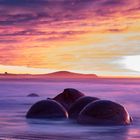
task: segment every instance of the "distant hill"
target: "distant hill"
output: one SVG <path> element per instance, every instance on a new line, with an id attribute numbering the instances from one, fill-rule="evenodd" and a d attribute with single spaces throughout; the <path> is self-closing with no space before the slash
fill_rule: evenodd
<path id="1" fill-rule="evenodd" d="M 77 73 L 66 71 L 57 71 L 59 72 L 55 72 L 46 74 L 46 76 L 53 77 L 57 77 L 62 78 L 60 77 L 65 78 L 95 78 L 99 77 L 95 74 L 85 74 Z"/>
<path id="2" fill-rule="evenodd" d="M 79 78 L 77 79 L 82 78 L 97 78 L 99 77 L 95 74 L 87 74 L 75 73 L 67 71 L 57 71 L 59 72 L 55 72 L 46 74 L 34 74 L 36 75 L 28 74 L 12 74 L 10 73 L 0 74 L 0 79 L 41 79 L 54 78 L 58 78 L 60 79 L 63 78 L 61 79 L 65 78 L 70 79 Z"/>

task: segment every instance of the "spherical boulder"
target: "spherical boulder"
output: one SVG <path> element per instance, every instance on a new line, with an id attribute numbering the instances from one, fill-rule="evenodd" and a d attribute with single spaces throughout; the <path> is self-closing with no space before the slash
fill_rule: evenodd
<path id="1" fill-rule="evenodd" d="M 96 97 L 86 96 L 82 96 L 84 97 L 81 97 L 74 102 L 70 107 L 68 112 L 69 116 L 69 117 L 74 119 L 77 118 L 80 112 L 85 106 L 91 102 L 98 100 L 100 99 Z"/>
<path id="2" fill-rule="evenodd" d="M 131 120 L 131 119 L 126 109 L 121 105 L 117 103 L 111 101 L 105 100 L 99 100 L 92 102 L 87 105 L 80 113 L 78 117 L 78 122 L 82 124 L 86 124 L 99 125 L 125 125 L 130 124 Z"/>
<path id="3" fill-rule="evenodd" d="M 84 96 L 84 94 L 77 90 L 72 88 L 66 88 L 68 89 L 64 89 L 64 91 L 56 96 L 56 97 L 53 98 L 53 100 L 55 100 L 59 102 L 61 104 L 68 110 L 72 103 L 73 103 L 79 98 L 83 96 Z"/>
<path id="4" fill-rule="evenodd" d="M 63 118 L 67 118 L 68 116 L 68 114 L 64 107 L 59 103 L 53 100 L 49 99 L 47 100 L 42 100 L 32 105 L 32 106 L 29 110 L 26 115 L 27 118 L 41 118 L 48 119 Z"/>

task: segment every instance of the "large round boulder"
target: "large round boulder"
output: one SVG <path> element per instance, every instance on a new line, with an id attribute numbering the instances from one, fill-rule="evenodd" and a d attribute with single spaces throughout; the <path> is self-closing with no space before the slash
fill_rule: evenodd
<path id="1" fill-rule="evenodd" d="M 38 102 L 33 105 L 32 106 L 29 110 L 26 115 L 27 118 L 42 118 L 47 119 L 62 118 L 67 118 L 68 116 L 68 114 L 64 107 L 59 103 L 53 100 L 49 99 L 47 100 L 42 100 Z"/>
<path id="2" fill-rule="evenodd" d="M 80 112 L 85 106 L 91 102 L 98 100 L 100 99 L 96 97 L 86 96 L 82 96 L 84 97 L 81 97 L 74 102 L 70 107 L 68 113 L 69 113 L 69 117 L 71 118 L 75 118 L 73 119 L 77 118 Z"/>
<path id="3" fill-rule="evenodd" d="M 80 113 L 78 117 L 78 122 L 82 124 L 86 124 L 99 125 L 125 125 L 130 124 L 131 120 L 131 119 L 126 109 L 121 105 L 117 103 L 111 101 L 105 100 L 99 100 L 92 102 L 87 105 Z"/>
<path id="4" fill-rule="evenodd" d="M 64 89 L 64 91 L 56 96 L 56 97 L 53 98 L 53 100 L 55 100 L 59 102 L 61 104 L 68 110 L 72 103 L 73 103 L 79 98 L 83 96 L 84 96 L 84 94 L 77 90 L 72 88 L 66 88 L 68 89 Z"/>

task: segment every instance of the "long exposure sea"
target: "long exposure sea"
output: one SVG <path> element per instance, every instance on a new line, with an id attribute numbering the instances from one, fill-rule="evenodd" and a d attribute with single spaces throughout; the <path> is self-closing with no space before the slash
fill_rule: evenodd
<path id="1" fill-rule="evenodd" d="M 78 140 L 76 139 L 85 140 L 140 140 L 140 79 L 115 79 L 104 79 L 82 80 L 49 80 L 43 81 L 13 80 L 9 81 L 4 80 L 0 80 L 0 140 Z M 45 99 L 48 97 L 53 97 L 62 92 L 64 88 L 74 88 L 79 90 L 87 95 L 98 97 L 102 99 L 108 99 L 119 103 L 126 107 L 128 111 L 133 118 L 133 122 L 131 125 L 125 126 L 86 126 L 71 122 L 70 120 L 52 121 L 45 120 L 27 119 L 25 117 L 26 113 L 32 104 L 40 100 Z M 37 93 L 40 97 L 28 97 L 26 96 L 31 93 Z"/>

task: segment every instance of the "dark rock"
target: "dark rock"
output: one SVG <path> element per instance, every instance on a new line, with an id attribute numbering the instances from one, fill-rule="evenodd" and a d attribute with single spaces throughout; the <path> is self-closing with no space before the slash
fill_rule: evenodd
<path id="1" fill-rule="evenodd" d="M 39 97 L 39 95 L 35 93 L 32 93 L 26 96 L 30 97 Z"/>
<path id="2" fill-rule="evenodd" d="M 62 118 L 66 118 L 68 117 L 68 113 L 67 112 L 61 104 L 53 100 L 49 99 L 47 100 L 42 100 L 36 103 L 31 107 L 27 113 L 26 117 L 29 118 L 42 118 L 47 119 Z"/>
<path id="3" fill-rule="evenodd" d="M 99 100 L 99 98 L 88 96 L 85 96 L 81 97 L 74 102 L 70 107 L 68 113 L 69 113 L 69 117 L 72 118 L 77 118 L 81 110 L 88 104 L 93 101 L 98 100 Z"/>
<path id="4" fill-rule="evenodd" d="M 130 124 L 131 120 L 131 119 L 128 113 L 125 108 L 121 105 L 117 103 L 111 101 L 105 100 L 99 100 L 90 103 L 81 111 L 78 118 L 78 122 L 82 124 L 86 124 L 99 125 L 125 125 Z"/>
<path id="5" fill-rule="evenodd" d="M 57 101 L 61 104 L 68 110 L 72 103 L 73 103 L 79 98 L 83 96 L 84 96 L 84 94 L 77 90 L 72 88 L 67 88 L 66 90 L 65 88 L 63 92 L 59 94 L 55 97 L 53 99 Z"/>

